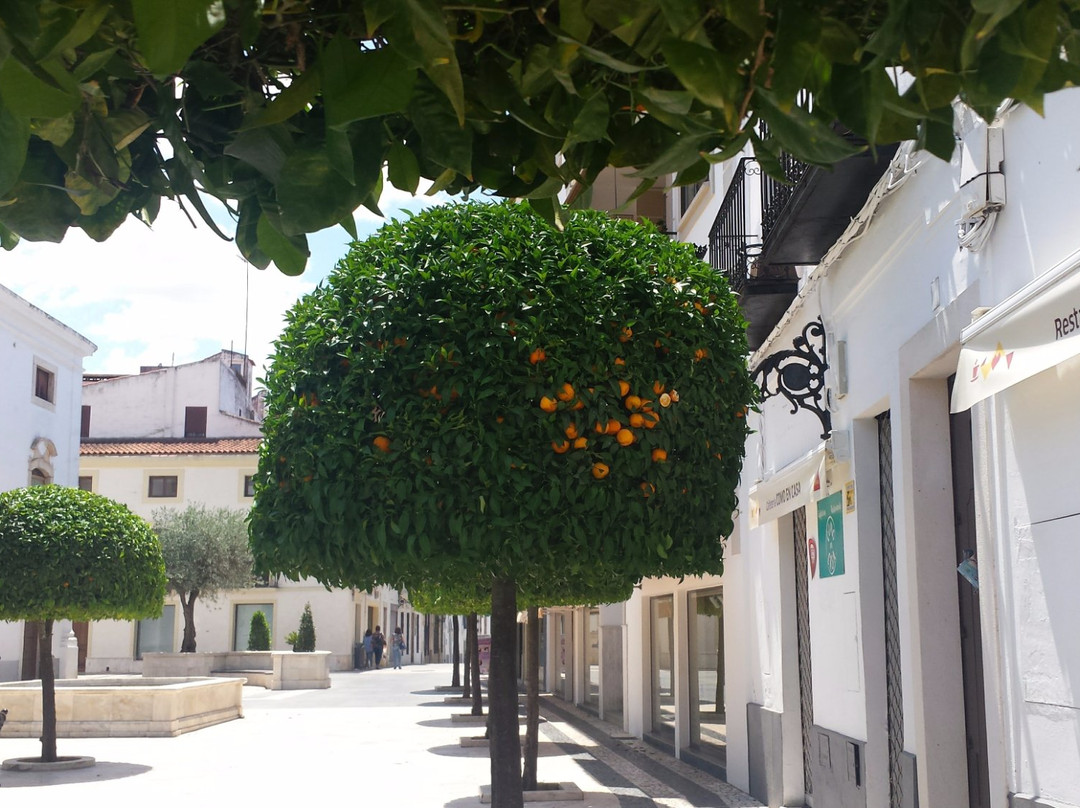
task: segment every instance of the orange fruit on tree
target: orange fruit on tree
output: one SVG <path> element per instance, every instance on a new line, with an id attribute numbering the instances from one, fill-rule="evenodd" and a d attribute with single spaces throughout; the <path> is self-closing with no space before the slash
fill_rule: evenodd
<path id="1" fill-rule="evenodd" d="M 671 397 L 668 393 L 664 393 L 660 395 L 659 400 L 660 405 L 665 408 L 669 407 L 672 401 Z"/>
<path id="2" fill-rule="evenodd" d="M 545 412 L 552 413 L 556 411 L 558 405 L 556 401 L 549 397 L 545 396 L 541 398 L 539 406 Z"/>
<path id="3" fill-rule="evenodd" d="M 668 454 L 666 450 L 658 447 L 653 449 L 651 453 L 651 458 L 653 462 L 666 462 Z"/>
<path id="4" fill-rule="evenodd" d="M 585 404 L 580 399 L 576 399 L 573 404 L 571 408 L 573 410 L 579 410 L 584 408 Z"/>
<path id="5" fill-rule="evenodd" d="M 626 343 L 632 338 L 633 334 L 633 330 L 628 326 L 624 326 L 621 330 L 618 338 L 620 342 Z"/>
<path id="6" fill-rule="evenodd" d="M 588 442 L 585 437 L 577 437 L 573 442 L 573 449 L 586 449 Z"/>
<path id="7" fill-rule="evenodd" d="M 618 382 L 620 394 L 621 397 L 625 397 L 629 394 L 630 387 L 629 383 L 623 380 L 619 380 Z"/>
<path id="8" fill-rule="evenodd" d="M 567 438 L 572 440 L 578 437 L 578 430 L 575 423 L 570 423 L 565 429 L 564 431 Z"/>
<path id="9" fill-rule="evenodd" d="M 560 389 L 556 394 L 556 396 L 560 401 L 567 402 L 571 401 L 575 395 L 574 388 L 568 383 L 564 383 Z"/>
<path id="10" fill-rule="evenodd" d="M 659 395 L 663 393 L 665 389 L 663 384 L 658 380 L 654 382 L 653 389 L 654 394 Z"/>
<path id="11" fill-rule="evenodd" d="M 610 419 L 607 423 L 605 430 L 606 434 L 611 435 L 617 434 L 622 428 L 621 423 L 616 419 Z"/>
<path id="12" fill-rule="evenodd" d="M 557 454 L 562 454 L 568 451 L 570 447 L 569 441 L 564 441 L 560 443 L 551 442 L 552 447 L 553 451 Z"/>
<path id="13" fill-rule="evenodd" d="M 694 357 L 695 361 L 700 361 L 708 357 L 708 352 L 705 348 L 700 348 L 695 351 Z"/>
<path id="14" fill-rule="evenodd" d="M 680 399 L 679 394 L 677 390 L 672 389 L 670 392 L 671 401 L 677 403 Z"/>
<path id="15" fill-rule="evenodd" d="M 659 414 L 651 410 L 643 410 L 642 415 L 644 422 L 643 426 L 647 429 L 655 428 L 660 419 Z"/>
<path id="16" fill-rule="evenodd" d="M 626 409 L 633 411 L 640 409 L 644 402 L 639 396 L 634 395 L 630 395 L 626 397 L 624 402 Z"/>
<path id="17" fill-rule="evenodd" d="M 640 485 L 644 497 L 647 498 L 656 491 L 655 485 L 647 481 L 643 481 Z"/>
<path id="18" fill-rule="evenodd" d="M 626 428 L 621 428 L 616 434 L 616 441 L 622 446 L 629 446 L 635 441 L 635 437 L 632 431 Z"/>
<path id="19" fill-rule="evenodd" d="M 543 348 L 536 348 L 530 353 L 529 360 L 531 364 L 535 365 L 546 360 L 547 356 Z"/>
<path id="20" fill-rule="evenodd" d="M 376 448 L 385 453 L 389 453 L 391 444 L 389 438 L 380 434 L 373 439 L 373 444 Z"/>
<path id="21" fill-rule="evenodd" d="M 598 480 L 606 477 L 610 470 L 609 466 L 602 462 L 597 462 L 593 464 L 592 471 L 592 475 Z"/>
<path id="22" fill-rule="evenodd" d="M 635 413 L 629 416 L 629 425 L 634 428 L 641 428 L 645 426 L 645 417 L 640 413 Z"/>
<path id="23" fill-rule="evenodd" d="M 625 363 L 625 359 L 621 357 L 616 357 L 613 363 L 617 366 L 623 366 L 627 363 Z"/>

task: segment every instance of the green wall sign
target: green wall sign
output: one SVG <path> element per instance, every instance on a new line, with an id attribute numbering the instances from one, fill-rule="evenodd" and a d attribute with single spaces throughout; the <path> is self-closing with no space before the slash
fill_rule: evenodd
<path id="1" fill-rule="evenodd" d="M 845 573 L 843 512 L 844 506 L 842 492 L 837 492 L 818 502 L 818 543 L 820 550 L 820 578 L 839 576 Z"/>

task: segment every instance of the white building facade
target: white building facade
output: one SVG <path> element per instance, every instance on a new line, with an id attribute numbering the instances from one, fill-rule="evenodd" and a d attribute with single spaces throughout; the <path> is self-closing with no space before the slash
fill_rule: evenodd
<path id="1" fill-rule="evenodd" d="M 4 287 L 0 285 L 0 376 L 6 380 L 0 388 L 0 409 L 4 414 L 0 428 L 0 491 L 47 483 L 75 486 L 78 473 L 79 419 L 81 397 L 82 362 L 97 349 L 91 342 Z M 31 626 L 22 623 L 0 622 L 0 682 L 36 676 L 36 637 Z M 61 621 L 54 632 L 55 652 L 70 632 L 70 622 Z"/>
<path id="2" fill-rule="evenodd" d="M 608 720 L 693 762 L 721 766 L 726 779 L 772 806 L 984 806 L 1020 808 L 1080 806 L 1080 589 L 1072 583 L 1080 563 L 1080 458 L 1080 231 L 1073 225 L 1080 174 L 1074 134 L 1080 121 L 1080 91 L 1048 96 L 1044 117 L 1021 105 L 1008 106 L 990 125 L 957 107 L 957 152 L 948 164 L 902 143 L 862 195 L 852 219 L 813 261 L 781 260 L 761 228 L 769 219 L 751 211 L 736 234 L 724 234 L 721 215 L 740 182 L 758 168 L 751 159 L 714 167 L 709 183 L 670 211 L 680 239 L 700 246 L 720 272 L 730 269 L 716 254 L 738 238 L 752 276 L 791 285 L 791 295 L 755 342 L 749 365 L 764 393 L 746 451 L 735 533 L 728 538 L 723 575 L 699 580 L 647 581 L 621 606 L 571 612 L 566 630 L 555 611 L 548 615 L 548 687 L 604 715 L 621 689 L 624 704 Z M 793 226 L 783 236 L 794 246 L 803 235 Z M 748 205 L 765 197 L 752 185 Z M 710 663 L 710 641 L 723 652 Z"/>

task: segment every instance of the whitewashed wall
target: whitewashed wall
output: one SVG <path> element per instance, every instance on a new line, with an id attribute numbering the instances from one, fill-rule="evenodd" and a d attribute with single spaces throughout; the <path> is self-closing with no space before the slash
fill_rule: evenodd
<path id="1" fill-rule="evenodd" d="M 252 412 L 250 366 L 247 379 L 242 379 L 231 369 L 230 360 L 234 355 L 224 352 L 190 364 L 152 369 L 137 375 L 119 377 L 89 384 L 84 389 L 82 403 L 91 407 L 90 438 L 184 438 L 185 408 L 191 406 L 207 406 L 207 435 L 222 437 L 260 436 L 260 424 L 254 420 Z"/>

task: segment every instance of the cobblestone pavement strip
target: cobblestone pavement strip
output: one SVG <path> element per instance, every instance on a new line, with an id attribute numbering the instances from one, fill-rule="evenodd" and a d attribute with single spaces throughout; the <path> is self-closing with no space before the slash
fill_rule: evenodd
<path id="1" fill-rule="evenodd" d="M 416 808 L 480 808 L 479 785 L 491 782 L 487 749 L 461 747 L 460 738 L 483 730 L 454 723 L 450 716 L 464 708 L 444 702 L 445 693 L 434 689 L 451 681 L 451 665 L 408 665 L 404 669 L 335 673 L 329 690 L 275 691 L 244 687 L 244 718 L 171 738 L 63 738 L 58 741 L 59 755 L 91 755 L 99 762 L 90 769 L 48 773 L 0 771 L 0 808 L 78 804 L 90 807 L 147 803 L 175 805 L 194 800 L 240 805 L 269 798 L 275 804 L 303 804 L 329 799 L 363 805 L 398 804 Z M 530 802 L 530 808 L 740 808 L 759 804 L 729 786 L 653 750 L 611 748 L 610 728 L 561 710 L 545 709 L 547 721 L 541 724 L 540 779 L 546 782 L 572 781 L 584 791 L 585 799 L 576 803 Z M 40 755 L 40 744 L 33 739 L 5 738 L 0 731 L 0 759 Z"/>

